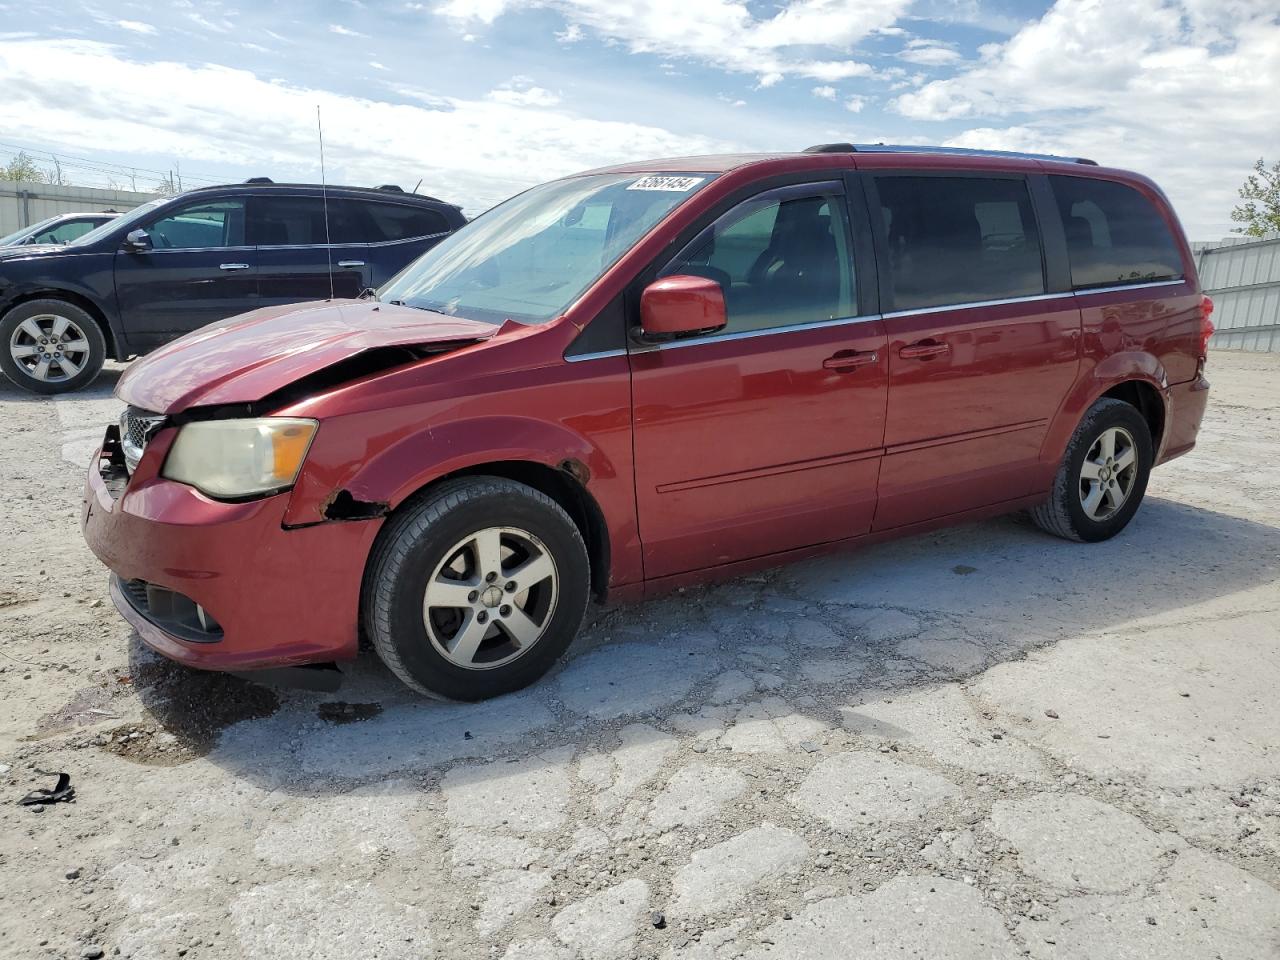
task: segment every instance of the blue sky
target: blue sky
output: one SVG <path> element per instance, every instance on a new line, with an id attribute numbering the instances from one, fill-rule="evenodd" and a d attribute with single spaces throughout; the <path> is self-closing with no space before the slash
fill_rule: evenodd
<path id="1" fill-rule="evenodd" d="M 1054 3 L 959 0 L 663 0 L 629 7 L 614 0 L 330 0 L 321 3 L 57 2 L 37 7 L 0 2 L 0 160 L 20 146 L 158 171 L 180 166 L 188 185 L 258 175 L 314 181 L 318 175 L 313 108 L 323 105 L 331 181 L 414 184 L 476 212 L 527 185 L 587 167 L 632 158 L 722 151 L 795 149 L 827 140 L 935 143 L 1080 154 L 1147 173 L 1165 186 L 1193 236 L 1225 234 L 1236 188 L 1258 156 L 1280 154 L 1280 17 L 1274 4 L 1250 0 L 1058 0 Z M 100 183 L 108 174 L 78 168 L 67 171 L 78 182 Z"/>

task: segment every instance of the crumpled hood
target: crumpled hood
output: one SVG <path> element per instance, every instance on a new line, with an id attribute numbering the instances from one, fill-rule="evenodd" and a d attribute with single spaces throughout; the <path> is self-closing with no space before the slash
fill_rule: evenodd
<path id="1" fill-rule="evenodd" d="M 134 362 L 123 375 L 116 389 L 117 396 L 130 405 L 158 413 L 176 413 L 189 407 L 254 402 L 310 374 L 374 348 L 423 345 L 484 340 L 500 330 L 494 325 L 376 301 L 339 300 L 264 308 L 201 328 Z"/>

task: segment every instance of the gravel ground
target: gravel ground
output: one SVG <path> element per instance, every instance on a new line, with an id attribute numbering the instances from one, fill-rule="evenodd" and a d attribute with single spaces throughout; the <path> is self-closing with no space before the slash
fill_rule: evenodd
<path id="1" fill-rule="evenodd" d="M 1015 517 L 902 541 L 601 614 L 547 680 L 522 694 L 471 707 L 414 699 L 370 655 L 335 695 L 275 690 L 184 670 L 148 654 L 107 601 L 105 573 L 81 542 L 77 522 L 84 462 L 114 411 L 112 371 L 89 392 L 53 402 L 0 389 L 0 469 L 5 491 L 0 578 L 0 957 L 459 958 L 558 960 L 896 957 L 1072 960 L 1280 958 L 1280 587 L 1280 356 L 1220 353 L 1211 359 L 1214 395 L 1199 449 L 1156 473 L 1137 521 L 1116 541 L 1088 547 L 1054 540 Z M 36 770 L 70 772 L 77 798 L 35 813 L 15 801 L 55 778 Z"/>

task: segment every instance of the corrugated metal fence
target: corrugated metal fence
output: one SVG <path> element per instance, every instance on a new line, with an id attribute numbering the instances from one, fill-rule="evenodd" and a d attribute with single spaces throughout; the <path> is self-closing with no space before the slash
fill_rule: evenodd
<path id="1" fill-rule="evenodd" d="M 9 181 L 0 181 L 0 237 L 29 225 L 59 214 L 108 210 L 123 212 L 156 198 L 156 194 L 109 189 Z"/>
<path id="2" fill-rule="evenodd" d="M 1213 320 L 1217 330 L 1209 343 L 1213 348 L 1261 352 L 1270 351 L 1280 352 L 1280 235 L 1266 239 L 1253 241 L 1231 239 L 1217 243 L 1193 243 L 1202 288 L 1213 299 L 1215 307 Z"/>

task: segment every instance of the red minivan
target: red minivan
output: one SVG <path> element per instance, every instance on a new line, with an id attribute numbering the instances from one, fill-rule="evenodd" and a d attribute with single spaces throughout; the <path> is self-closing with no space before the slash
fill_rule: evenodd
<path id="1" fill-rule="evenodd" d="M 1103 541 L 1122 530 L 1140 506 L 1151 467 L 1192 449 L 1208 396 L 1204 368 L 1211 302 L 1201 294 L 1190 251 L 1165 196 L 1149 179 L 1082 160 L 931 148 L 827 144 L 797 154 L 703 157 L 625 164 L 552 181 L 507 200 L 435 247 L 370 297 L 263 309 L 195 332 L 134 363 L 117 386 L 128 409 L 90 469 L 83 520 L 86 541 L 112 572 L 111 594 L 121 613 L 156 651 L 194 667 L 233 671 L 333 665 L 356 657 L 362 632 L 393 672 L 415 689 L 450 699 L 477 700 L 524 686 L 543 674 L 572 642 L 589 599 L 628 599 L 846 546 L 1026 508 L 1046 531 L 1081 541 Z"/>

